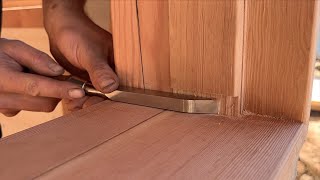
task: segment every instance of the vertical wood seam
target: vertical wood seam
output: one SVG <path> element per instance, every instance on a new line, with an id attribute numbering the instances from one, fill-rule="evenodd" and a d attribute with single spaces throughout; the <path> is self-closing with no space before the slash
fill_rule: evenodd
<path id="1" fill-rule="evenodd" d="M 243 33 L 242 50 L 242 60 L 241 69 L 241 79 L 239 100 L 240 108 L 239 110 L 240 114 L 243 114 L 244 108 L 244 95 L 245 95 L 244 91 L 245 91 L 244 87 L 245 81 L 244 82 L 245 76 L 245 64 L 246 42 L 246 21 L 246 11 L 247 1 L 245 0 L 242 2 L 244 3 L 243 22 Z"/>
<path id="2" fill-rule="evenodd" d="M 139 15 L 138 0 L 136 0 L 136 7 L 137 21 L 138 35 L 139 43 L 140 59 L 141 69 L 142 77 L 143 89 L 145 89 L 145 81 L 144 74 L 143 59 L 142 49 L 141 38 L 141 33 L 140 24 Z"/>
<path id="3" fill-rule="evenodd" d="M 103 141 L 98 144 L 97 144 L 89 149 L 75 156 L 70 159 L 49 169 L 34 177 L 33 179 L 35 179 L 39 178 L 44 175 L 47 174 L 55 169 L 59 168 L 61 166 L 78 158 L 79 158 L 85 154 L 86 154 L 91 151 L 101 146 L 109 141 L 110 141 L 115 138 L 120 136 L 128 131 L 129 131 L 134 128 L 139 126 L 145 122 L 152 119 L 156 117 L 166 111 L 163 110 L 159 112 L 148 118 L 124 131 L 118 134 Z"/>

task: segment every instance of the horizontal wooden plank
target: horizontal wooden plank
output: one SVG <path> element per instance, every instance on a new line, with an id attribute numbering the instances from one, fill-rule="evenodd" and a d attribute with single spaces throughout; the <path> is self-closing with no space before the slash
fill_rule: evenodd
<path id="1" fill-rule="evenodd" d="M 31 6 L 43 5 L 42 4 L 42 0 L 3 0 L 3 8 L 22 7 Z"/>
<path id="2" fill-rule="evenodd" d="M 35 7 L 37 8 L 23 9 L 11 10 L 3 11 L 3 19 L 2 23 L 3 23 L 2 27 L 8 27 L 13 28 L 11 27 L 21 28 L 44 27 L 43 22 L 43 11 L 41 7 Z"/>
<path id="3" fill-rule="evenodd" d="M 258 179 L 281 179 L 295 176 L 295 167 L 298 151 L 302 145 L 307 125 L 264 117 L 250 116 L 237 119 L 232 119 L 220 116 L 183 114 L 171 112 L 164 112 L 103 144 L 62 165 L 43 175 L 40 179 L 106 179 L 145 179 Z"/>
<path id="4" fill-rule="evenodd" d="M 0 140 L 0 179 L 32 179 L 51 169 L 64 163 L 74 158 L 96 146 L 116 136 L 163 111 L 161 110 L 107 101 L 81 111 L 65 116 L 14 135 L 5 138 Z"/>

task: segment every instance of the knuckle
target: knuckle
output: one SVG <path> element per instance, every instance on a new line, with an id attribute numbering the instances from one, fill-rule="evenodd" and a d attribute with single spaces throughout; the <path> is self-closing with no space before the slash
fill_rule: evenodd
<path id="1" fill-rule="evenodd" d="M 34 80 L 30 80 L 26 85 L 25 90 L 25 94 L 33 96 L 39 96 L 40 93 L 39 86 L 38 82 Z"/>
<path id="2" fill-rule="evenodd" d="M 101 77 L 107 74 L 109 75 L 110 74 L 109 72 L 109 68 L 106 67 L 109 66 L 104 63 L 98 63 L 94 65 L 93 64 L 92 68 L 94 71 L 93 70 L 93 75 L 97 77 Z"/>

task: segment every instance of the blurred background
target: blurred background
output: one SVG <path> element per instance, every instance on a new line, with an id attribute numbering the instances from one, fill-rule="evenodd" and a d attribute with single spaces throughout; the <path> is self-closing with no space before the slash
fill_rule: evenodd
<path id="1" fill-rule="evenodd" d="M 3 27 L 1 36 L 8 39 L 17 39 L 23 41 L 32 46 L 50 55 L 48 38 L 43 27 L 42 8 L 41 0 L 3 0 Z M 300 153 L 300 159 L 297 165 L 297 179 L 306 180 L 320 180 L 320 35 L 317 42 L 317 57 L 314 80 L 312 98 L 312 109 L 307 139 Z M 45 113 L 23 112 L 12 118 L 8 118 L 0 114 L 0 122 L 2 126 L 4 137 L 23 130 L 54 119 L 63 115 L 63 109 L 60 103 L 53 113 Z M 110 21 L 109 0 L 89 0 L 86 6 L 86 10 L 90 17 L 101 27 L 111 32 L 110 25 Z"/>

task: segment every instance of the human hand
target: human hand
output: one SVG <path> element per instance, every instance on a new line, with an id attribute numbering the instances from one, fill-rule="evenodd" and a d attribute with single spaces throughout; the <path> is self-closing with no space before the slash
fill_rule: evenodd
<path id="1" fill-rule="evenodd" d="M 57 61 L 68 71 L 72 74 L 86 80 L 90 80 L 95 88 L 105 93 L 109 93 L 117 89 L 119 82 L 117 75 L 114 73 L 113 48 L 112 35 L 95 24 L 87 17 L 80 5 L 80 1 L 75 2 L 69 1 L 44 1 L 45 27 L 49 36 L 51 52 Z M 65 100 L 65 106 L 68 111 L 72 111 L 77 110 L 102 101 L 105 100 L 99 97 L 84 97 L 84 98 L 73 100 Z"/>
<path id="2" fill-rule="evenodd" d="M 113 70 L 114 68 L 112 35 L 92 22 L 85 14 L 84 12 L 61 8 L 60 9 L 56 8 L 55 11 L 45 13 L 45 27 L 49 36 L 51 53 L 56 58 L 57 62 L 73 75 L 91 81 L 94 87 L 101 92 L 108 93 L 116 90 L 119 85 L 119 81 L 117 76 Z"/>
<path id="3" fill-rule="evenodd" d="M 49 112 L 53 111 L 60 99 L 75 99 L 84 97 L 85 93 L 78 85 L 63 81 L 56 80 L 50 77 L 58 76 L 64 74 L 64 69 L 46 54 L 33 48 L 30 46 L 20 41 L 14 40 L 0 39 L 0 113 L 1 113 L 7 116 L 14 116 L 22 110 L 32 111 Z M 35 73 L 26 73 L 30 71 Z"/>

